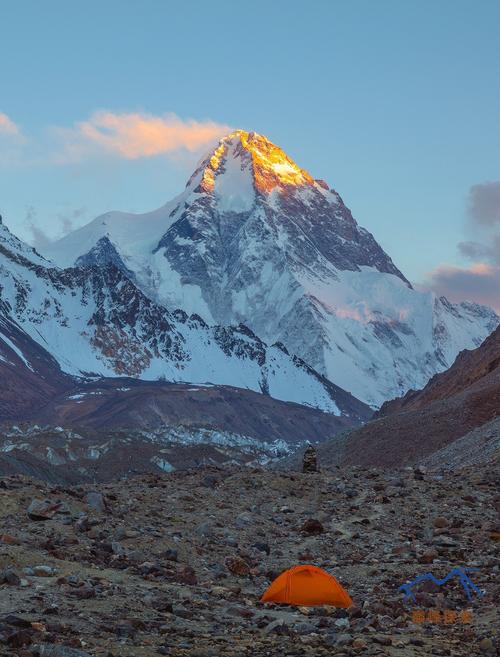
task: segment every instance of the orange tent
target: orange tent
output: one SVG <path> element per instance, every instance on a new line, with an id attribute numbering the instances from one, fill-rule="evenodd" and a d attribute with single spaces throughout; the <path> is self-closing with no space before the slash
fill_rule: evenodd
<path id="1" fill-rule="evenodd" d="M 348 608 L 354 603 L 347 592 L 332 575 L 314 565 L 298 565 L 287 570 L 276 578 L 262 596 L 261 602 L 273 602 L 304 606 L 330 605 L 342 608 Z"/>

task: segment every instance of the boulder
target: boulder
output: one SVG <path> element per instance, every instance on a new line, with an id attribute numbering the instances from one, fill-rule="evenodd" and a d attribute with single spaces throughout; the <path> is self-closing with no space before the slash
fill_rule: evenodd
<path id="1" fill-rule="evenodd" d="M 27 510 L 27 515 L 31 520 L 40 521 L 51 520 L 63 504 L 60 503 L 54 503 L 49 500 L 43 500 L 33 499 L 30 504 Z"/>

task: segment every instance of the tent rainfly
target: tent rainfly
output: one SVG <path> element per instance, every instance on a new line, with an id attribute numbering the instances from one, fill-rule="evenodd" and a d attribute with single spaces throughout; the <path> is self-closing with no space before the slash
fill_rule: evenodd
<path id="1" fill-rule="evenodd" d="M 303 606 L 312 606 L 329 605 L 340 608 L 349 608 L 353 603 L 351 597 L 333 576 L 320 568 L 312 565 L 299 565 L 285 571 L 276 578 L 262 596 L 261 601 Z"/>

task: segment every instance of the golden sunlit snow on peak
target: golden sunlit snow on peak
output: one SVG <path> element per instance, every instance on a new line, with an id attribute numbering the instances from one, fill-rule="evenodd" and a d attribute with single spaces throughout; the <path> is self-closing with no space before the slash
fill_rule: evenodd
<path id="1" fill-rule="evenodd" d="M 265 137 L 257 133 L 240 130 L 235 130 L 221 140 L 211 156 L 203 174 L 202 187 L 205 191 L 212 191 L 214 187 L 214 178 L 231 146 L 236 156 L 246 153 L 251 161 L 255 187 L 258 192 L 270 193 L 273 189 L 314 184 L 314 180 L 307 171 L 302 169 L 281 149 L 275 145 Z"/>

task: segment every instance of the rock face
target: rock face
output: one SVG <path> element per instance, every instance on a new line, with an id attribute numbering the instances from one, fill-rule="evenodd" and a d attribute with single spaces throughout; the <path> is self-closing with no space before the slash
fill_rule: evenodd
<path id="1" fill-rule="evenodd" d="M 435 374 L 450 366 L 460 349 L 476 347 L 499 323 L 494 311 L 472 303 L 451 304 L 444 298 L 416 291 L 368 231 L 358 225 L 336 191 L 322 181 L 315 180 L 265 137 L 239 130 L 222 139 L 200 164 L 181 195 L 157 211 L 144 215 L 109 213 L 63 239 L 48 252 L 59 264 L 92 263 L 103 265 L 110 262 L 132 277 L 146 294 L 160 304 L 196 313 L 209 323 L 247 325 L 267 343 L 280 342 L 322 374 L 366 403 L 376 405 L 405 393 L 410 388 L 420 388 Z"/>
<path id="2" fill-rule="evenodd" d="M 245 326 L 209 326 L 197 315 L 178 310 L 168 310 L 145 295 L 113 260 L 107 263 L 85 262 L 84 266 L 61 270 L 47 261 L 12 235 L 4 224 L 0 227 L 0 367 L 13 382 L 12 389 L 21 380 L 33 389 L 36 372 L 44 379 L 39 393 L 33 392 L 33 402 L 39 401 L 68 386 L 62 374 L 82 377 L 117 376 L 230 385 L 262 392 L 275 398 L 309 405 L 333 414 L 357 417 L 356 407 L 367 409 L 351 396 L 331 383 L 278 343 L 270 347 Z M 12 394 L 2 402 L 3 388 L 0 392 L 0 404 L 13 415 L 22 410 L 22 396 L 11 405 Z M 56 375 L 47 377 L 49 370 Z"/>
<path id="3" fill-rule="evenodd" d="M 452 367 L 447 371 L 434 377 L 422 391 L 410 391 L 405 397 L 383 405 L 378 417 L 373 421 L 324 447 L 320 457 L 330 463 L 334 461 L 349 464 L 366 464 L 390 466 L 423 462 L 433 467 L 455 468 L 482 462 L 498 462 L 500 455 L 500 327 L 477 349 L 460 353 Z"/>

